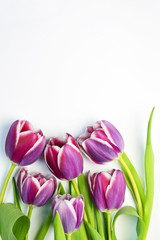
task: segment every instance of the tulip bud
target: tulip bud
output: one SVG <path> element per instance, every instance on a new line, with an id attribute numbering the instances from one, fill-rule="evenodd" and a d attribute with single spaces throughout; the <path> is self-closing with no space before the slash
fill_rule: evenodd
<path id="1" fill-rule="evenodd" d="M 65 233 L 69 234 L 73 232 L 78 229 L 81 225 L 83 221 L 84 211 L 84 200 L 82 195 L 77 196 L 79 197 L 74 197 L 68 194 L 64 194 L 66 195 L 57 195 L 53 200 L 52 209 L 53 219 L 55 216 L 57 211 L 59 213 L 64 230 Z"/>
<path id="2" fill-rule="evenodd" d="M 110 172 L 103 172 L 91 174 L 89 170 L 87 177 L 89 191 L 91 196 L 92 200 L 98 209 L 102 212 L 107 210 L 108 211 L 112 211 L 121 207 L 124 201 L 126 185 L 125 179 L 123 174 L 122 171 L 118 170 L 113 170 L 109 173 Z"/>
<path id="3" fill-rule="evenodd" d="M 80 150 L 75 139 L 69 134 L 66 134 L 64 138 L 63 139 L 57 138 L 51 138 L 45 149 L 44 154 L 45 161 L 49 169 L 57 178 L 65 180 L 71 180 L 75 178 L 80 175 L 83 171 L 83 158 L 81 154 Z"/>
<path id="4" fill-rule="evenodd" d="M 45 178 L 44 176 L 39 173 L 40 174 L 29 174 L 27 170 L 24 168 L 22 168 L 19 173 L 17 181 L 17 186 L 22 199 L 24 203 L 31 205 L 37 206 L 41 206 L 45 204 L 52 196 L 55 192 L 57 187 L 56 179 L 52 177 Z"/>
<path id="5" fill-rule="evenodd" d="M 27 121 L 22 121 L 16 120 L 11 126 L 7 135 L 5 148 L 7 156 L 9 157 L 11 161 L 18 165 L 23 166 L 31 164 L 37 160 L 40 156 L 42 153 L 45 146 L 46 141 L 45 138 L 42 133 L 41 130 L 35 131 L 33 129 L 32 125 Z"/>
<path id="6" fill-rule="evenodd" d="M 123 152 L 124 147 L 124 143 L 123 139 L 121 135 L 118 131 L 112 124 L 105 120 L 100 121 L 96 122 L 96 124 L 87 128 L 84 134 L 83 134 L 79 137 L 78 142 L 79 146 L 83 149 L 84 153 L 93 161 L 96 163 L 101 164 L 111 161 L 118 157 L 118 154 Z"/>

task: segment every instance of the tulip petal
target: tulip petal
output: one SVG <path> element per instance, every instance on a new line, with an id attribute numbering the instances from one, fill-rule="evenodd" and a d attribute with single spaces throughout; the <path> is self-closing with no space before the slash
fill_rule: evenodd
<path id="1" fill-rule="evenodd" d="M 91 196 L 92 194 L 92 198 L 93 197 L 95 186 L 95 184 L 98 173 L 91 174 L 90 170 L 89 172 L 88 170 L 87 179 L 88 186 Z"/>
<path id="2" fill-rule="evenodd" d="M 33 131 L 33 127 L 30 122 L 23 120 L 19 122 L 21 123 L 21 124 L 20 131 L 20 132 L 31 131 L 29 130 Z"/>
<path id="3" fill-rule="evenodd" d="M 20 194 L 22 190 L 22 186 L 23 182 L 28 175 L 28 173 L 26 169 L 24 168 L 22 168 L 19 173 L 18 176 L 17 181 L 17 185 L 19 192 Z"/>
<path id="4" fill-rule="evenodd" d="M 62 137 L 58 137 L 52 138 L 50 139 L 48 144 L 52 146 L 57 146 L 61 148 L 67 141 L 67 137 L 68 139 L 67 135 L 66 135 Z"/>
<path id="5" fill-rule="evenodd" d="M 109 141 L 109 140 L 104 131 L 102 130 L 104 129 L 99 129 L 95 130 L 91 135 L 90 138 L 94 138 L 92 139 L 98 138 L 104 141 L 110 142 Z"/>
<path id="6" fill-rule="evenodd" d="M 123 173 L 119 170 L 118 170 L 114 172 L 109 186 L 108 186 L 107 190 L 105 194 L 105 196 L 107 203 L 107 209 L 109 210 L 113 209 L 117 209 L 121 207 L 124 201 L 124 200 L 126 185 L 125 179 Z"/>
<path id="7" fill-rule="evenodd" d="M 20 121 L 18 120 L 14 122 L 11 126 L 8 133 L 6 140 L 5 148 L 6 154 L 11 160 L 12 156 L 12 155 L 15 149 L 17 142 L 18 138 L 18 134 L 20 126 Z"/>
<path id="8" fill-rule="evenodd" d="M 56 211 L 58 211 L 60 216 L 61 220 L 64 230 L 65 233 L 72 233 L 75 229 L 77 221 L 77 219 L 75 211 L 71 203 L 69 203 L 71 202 L 67 200 L 63 200 L 58 202 L 57 203 L 54 208 L 53 211 L 53 218 L 55 217 Z"/>
<path id="9" fill-rule="evenodd" d="M 51 180 L 49 180 L 45 182 L 42 187 L 40 187 L 39 191 L 37 193 L 33 202 L 33 205 L 37 206 L 41 206 L 45 204 L 52 196 L 54 192 L 55 188 L 55 183 Z"/>
<path id="10" fill-rule="evenodd" d="M 83 159 L 79 149 L 73 145 L 68 143 L 67 142 L 60 150 L 58 156 L 58 166 L 63 175 L 64 175 L 65 179 L 69 180 L 73 179 L 78 176 L 83 172 Z"/>
<path id="11" fill-rule="evenodd" d="M 75 145 L 79 150 L 79 147 L 74 137 L 71 135 L 67 133 L 68 139 L 67 138 L 67 143 L 68 143 Z"/>
<path id="12" fill-rule="evenodd" d="M 38 181 L 38 180 L 33 177 L 30 176 L 26 178 L 23 184 L 22 189 L 21 195 L 22 199 L 25 202 L 23 203 L 32 204 L 37 193 L 40 187 L 40 185 Z"/>
<path id="13" fill-rule="evenodd" d="M 73 198 L 73 202 L 71 199 L 72 206 L 74 207 L 76 213 L 77 219 L 76 227 L 74 228 L 78 229 L 79 229 L 79 228 L 81 225 L 83 220 L 84 212 L 84 201 L 82 195 L 79 195 L 77 198 Z"/>
<path id="14" fill-rule="evenodd" d="M 106 134 L 112 143 L 117 147 L 118 147 L 120 152 L 122 153 L 124 149 L 124 142 L 122 137 L 118 130 L 109 122 L 105 120 L 102 120 L 101 123 L 101 125 Z"/>
<path id="15" fill-rule="evenodd" d="M 105 195 L 108 184 L 109 185 L 111 177 L 107 172 L 102 172 L 98 174 L 96 179 L 94 193 L 94 200 L 95 204 L 100 211 L 105 211 L 103 210 L 107 209 L 107 205 Z"/>
<path id="16" fill-rule="evenodd" d="M 17 144 L 11 160 L 15 162 L 16 163 L 20 163 L 21 160 L 26 153 L 34 144 L 37 140 L 37 135 L 30 131 L 25 131 L 27 132 L 23 132 L 19 134 L 18 144 Z"/>
<path id="17" fill-rule="evenodd" d="M 118 157 L 118 153 L 106 142 L 103 141 L 99 139 L 86 139 L 82 144 L 83 147 L 86 153 L 91 159 L 92 160 L 97 163 L 102 164 L 106 162 L 112 161 L 114 159 Z"/>
<path id="18" fill-rule="evenodd" d="M 29 150 L 23 157 L 22 160 L 19 165 L 22 166 L 31 164 L 37 160 L 40 156 L 42 153 L 45 146 L 46 141 L 45 136 L 41 136 L 43 137 L 40 137 L 37 141 Z"/>
<path id="19" fill-rule="evenodd" d="M 59 169 L 57 163 L 57 158 L 60 148 L 57 146 L 50 146 L 48 144 L 44 152 L 44 158 L 47 165 L 49 169 L 56 177 L 60 179 L 64 179 L 65 178 Z"/>

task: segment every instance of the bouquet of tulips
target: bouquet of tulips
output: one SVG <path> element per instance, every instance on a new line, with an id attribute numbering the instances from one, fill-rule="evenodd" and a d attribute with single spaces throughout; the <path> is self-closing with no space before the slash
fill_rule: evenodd
<path id="1" fill-rule="evenodd" d="M 52 137 L 46 144 L 46 139 L 41 130 L 35 131 L 31 124 L 27 121 L 16 120 L 10 127 L 6 140 L 5 151 L 11 162 L 11 166 L 4 182 L 0 195 L 0 235 L 3 240 L 27 240 L 31 215 L 34 208 L 43 206 L 52 198 L 52 203 L 48 217 L 45 219 L 43 224 L 37 232 L 36 240 L 40 240 L 44 239 L 51 224 L 53 222 L 55 240 L 116 240 L 115 225 L 117 218 L 123 214 L 137 217 L 137 240 L 146 240 L 152 210 L 154 191 L 154 157 L 151 142 L 151 125 L 154 108 L 149 118 L 147 136 L 146 148 L 144 164 L 145 164 L 145 189 L 136 170 L 127 156 L 124 151 L 124 142 L 122 137 L 118 130 L 109 122 L 105 120 L 98 121 L 92 126 L 87 127 L 85 133 L 80 136 L 77 140 L 71 135 L 67 133 L 63 138 Z M 87 173 L 83 172 L 83 153 L 92 161 L 96 164 L 108 164 L 115 159 L 120 162 L 121 168 L 113 169 L 109 171 L 96 172 L 92 172 L 88 169 Z M 50 176 L 46 177 L 39 173 L 31 172 L 24 167 L 37 161 L 42 154 L 45 162 L 50 172 Z M 3 201 L 5 192 L 10 178 L 14 170 L 18 165 L 20 169 L 18 175 L 13 177 L 13 181 L 14 203 L 4 203 Z M 122 206 L 125 198 L 126 184 L 131 192 L 135 201 L 135 208 L 131 206 Z M 28 216 L 23 214 L 19 198 L 28 206 Z M 63 180 L 68 181 L 69 187 L 68 193 L 63 186 Z"/>

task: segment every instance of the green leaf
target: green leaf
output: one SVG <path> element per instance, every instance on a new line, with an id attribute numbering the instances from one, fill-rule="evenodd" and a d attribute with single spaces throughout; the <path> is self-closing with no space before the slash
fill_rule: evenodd
<path id="1" fill-rule="evenodd" d="M 97 231 L 100 235 L 102 238 L 103 239 L 105 239 L 104 234 L 103 224 L 100 212 L 99 211 L 96 206 L 94 206 L 95 220 L 96 218 Z"/>
<path id="2" fill-rule="evenodd" d="M 65 235 L 61 221 L 58 211 L 57 210 L 53 224 L 54 226 L 54 240 L 66 240 Z"/>
<path id="3" fill-rule="evenodd" d="M 62 194 L 61 195 L 65 194 L 65 191 L 61 182 L 59 182 L 58 194 Z"/>
<path id="4" fill-rule="evenodd" d="M 130 206 L 126 206 L 122 208 L 116 213 L 116 214 L 113 220 L 112 231 L 112 240 L 117 240 L 117 238 L 115 232 L 115 225 L 117 218 L 121 215 L 128 215 L 132 216 L 137 217 L 140 223 L 138 226 L 139 226 L 137 230 L 137 240 L 142 240 L 143 238 L 145 225 L 144 222 L 139 216 L 135 208 L 134 208 Z"/>
<path id="5" fill-rule="evenodd" d="M 13 189 L 14 199 L 14 203 L 19 209 L 21 212 L 21 209 L 19 201 L 19 196 L 16 183 L 14 177 L 12 179 Z"/>
<path id="6" fill-rule="evenodd" d="M 23 215 L 23 214 L 14 204 L 10 203 L 2 203 L 0 206 L 0 233 L 2 237 L 2 240 L 24 240 L 25 237 L 28 231 L 30 226 L 30 222 L 27 216 Z"/>
<path id="7" fill-rule="evenodd" d="M 70 182 L 69 180 L 69 191 L 72 196 L 76 197 L 77 195 L 75 191 L 74 187 L 71 180 Z"/>
<path id="8" fill-rule="evenodd" d="M 93 228 L 91 224 L 88 222 L 86 222 L 87 227 L 90 233 L 92 240 L 103 240 L 103 239 L 100 235 L 95 229 L 96 228 Z"/>
<path id="9" fill-rule="evenodd" d="M 43 240 L 45 237 L 51 224 L 53 219 L 52 216 L 52 208 L 45 222 L 41 227 L 39 232 L 38 233 L 36 237 L 36 240 Z"/>
<path id="10" fill-rule="evenodd" d="M 136 170 L 127 156 L 126 153 L 123 152 L 122 155 L 123 160 L 130 170 L 134 178 L 137 188 L 139 192 L 140 197 L 142 202 L 143 207 L 144 205 L 145 199 L 145 195 L 144 188 L 141 181 L 139 176 Z M 122 170 L 126 180 L 126 182 L 128 186 L 131 191 L 134 198 L 135 198 L 134 192 L 132 188 L 132 186 L 128 177 L 128 175 L 123 166 L 122 164 Z"/>
<path id="11" fill-rule="evenodd" d="M 146 198 L 144 210 L 144 219 L 146 228 L 145 229 L 145 235 L 144 235 L 146 238 L 147 234 L 152 210 L 154 195 L 154 156 L 152 148 L 151 137 L 151 130 L 152 120 L 154 109 L 154 107 L 151 113 L 148 124 L 147 137 L 146 147 L 145 158 L 145 170 L 146 188 Z"/>
<path id="12" fill-rule="evenodd" d="M 88 221 L 91 225 L 94 229 L 95 228 L 95 224 L 93 210 L 92 211 L 93 204 L 91 199 L 90 196 L 87 183 L 86 179 L 83 173 L 78 177 L 78 186 L 80 190 L 80 193 L 83 195 L 85 203 L 85 209 L 88 220 Z"/>

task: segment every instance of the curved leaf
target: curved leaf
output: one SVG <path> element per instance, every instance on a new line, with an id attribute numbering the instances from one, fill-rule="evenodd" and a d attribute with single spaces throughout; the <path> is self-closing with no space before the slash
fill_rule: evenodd
<path id="1" fill-rule="evenodd" d="M 137 240 L 142 240 L 143 238 L 145 225 L 144 222 L 139 216 L 135 208 L 134 208 L 130 206 L 126 206 L 122 208 L 116 213 L 116 214 L 113 220 L 112 231 L 112 240 L 117 240 L 117 238 L 115 232 L 115 225 L 117 218 L 121 215 L 130 215 L 138 218 L 139 222 L 137 232 Z"/>
<path id="2" fill-rule="evenodd" d="M 0 205 L 0 233 L 2 237 L 2 240 L 24 240 L 25 237 L 29 229 L 30 225 L 30 221 L 27 216 L 24 215 L 14 204 L 10 203 L 4 203 Z"/>

